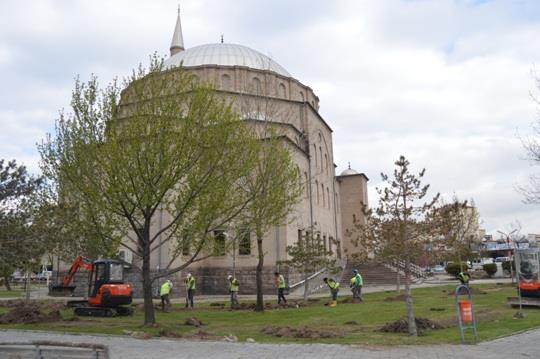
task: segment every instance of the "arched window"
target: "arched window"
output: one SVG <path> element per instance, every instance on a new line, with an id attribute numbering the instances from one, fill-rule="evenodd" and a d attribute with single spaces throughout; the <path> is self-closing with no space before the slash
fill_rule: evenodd
<path id="1" fill-rule="evenodd" d="M 306 198 L 309 198 L 309 180 L 307 172 L 304 172 L 305 181 L 304 182 L 305 190 L 306 194 Z"/>
<path id="2" fill-rule="evenodd" d="M 319 187 L 317 179 L 315 182 L 315 186 L 317 190 L 316 193 L 317 191 L 317 204 L 321 203 L 320 202 L 319 191 Z"/>
<path id="3" fill-rule="evenodd" d="M 278 87 L 278 96 L 282 98 L 286 98 L 286 88 L 284 84 L 282 83 L 280 83 Z"/>
<path id="4" fill-rule="evenodd" d="M 330 203 L 330 199 L 329 190 L 328 186 L 326 190 L 327 192 L 327 198 L 328 204 L 328 208 L 331 208 Z"/>
<path id="5" fill-rule="evenodd" d="M 326 207 L 326 203 L 324 189 L 324 184 L 321 184 L 321 193 L 323 201 L 323 207 Z"/>
<path id="6" fill-rule="evenodd" d="M 317 151 L 317 149 L 315 143 L 313 146 L 313 156 L 315 160 L 315 167 L 318 167 Z"/>
<path id="7" fill-rule="evenodd" d="M 336 212 L 339 213 L 340 211 L 340 206 L 338 201 L 339 199 L 337 193 L 335 193 L 335 198 L 336 208 Z"/>
<path id="8" fill-rule="evenodd" d="M 262 88 L 260 79 L 256 77 L 255 76 L 252 80 L 252 84 L 253 90 L 254 93 L 259 95 L 262 94 Z"/>
<path id="9" fill-rule="evenodd" d="M 325 152 L 325 160 L 324 164 L 326 171 L 327 175 L 329 171 L 327 170 L 329 170 L 328 165 L 328 156 Z"/>
<path id="10" fill-rule="evenodd" d="M 227 74 L 223 74 L 221 77 L 221 89 L 226 90 L 230 90 L 231 88 L 231 82 L 232 84 L 231 77 Z"/>
<path id="11" fill-rule="evenodd" d="M 301 92 L 299 92 L 300 100 L 302 102 L 306 101 L 305 100 L 304 94 Z"/>
<path id="12" fill-rule="evenodd" d="M 319 151 L 320 161 L 321 169 L 323 166 L 323 160 L 322 149 L 323 148 L 319 147 Z"/>

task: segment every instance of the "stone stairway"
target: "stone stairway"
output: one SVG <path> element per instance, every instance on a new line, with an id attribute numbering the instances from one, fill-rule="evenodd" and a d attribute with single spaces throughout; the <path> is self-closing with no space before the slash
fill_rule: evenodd
<path id="1" fill-rule="evenodd" d="M 349 280 L 353 275 L 353 270 L 357 269 L 363 277 L 364 285 L 369 286 L 397 285 L 397 274 L 395 269 L 392 269 L 381 263 L 374 262 L 366 263 L 355 263 L 350 260 L 344 271 L 343 278 L 343 285 L 348 285 Z M 403 281 L 403 275 L 401 279 Z"/>

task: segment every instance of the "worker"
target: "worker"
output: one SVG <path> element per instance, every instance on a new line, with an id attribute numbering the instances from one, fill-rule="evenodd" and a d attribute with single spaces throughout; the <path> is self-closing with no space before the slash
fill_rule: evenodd
<path id="1" fill-rule="evenodd" d="M 191 273 L 188 273 L 184 281 L 184 282 L 186 286 L 186 303 L 185 307 L 188 308 L 193 309 L 194 305 L 194 294 L 196 286 L 195 282 L 195 278 L 193 277 Z"/>
<path id="2" fill-rule="evenodd" d="M 465 271 L 461 271 L 458 275 L 458 278 L 461 283 L 462 284 L 468 286 L 469 286 L 470 276 L 470 274 L 469 273 Z"/>
<path id="3" fill-rule="evenodd" d="M 173 286 L 172 282 L 169 280 L 167 280 L 161 285 L 160 290 L 161 304 L 161 308 L 163 312 L 168 312 L 170 308 L 171 305 L 169 296 L 172 290 Z"/>
<path id="4" fill-rule="evenodd" d="M 337 304 L 337 297 L 339 290 L 339 282 L 337 282 L 332 278 L 328 278 L 324 277 L 323 280 L 328 286 L 330 290 L 332 300 L 330 304 L 331 307 L 335 307 Z"/>
<path id="5" fill-rule="evenodd" d="M 350 281 L 350 286 L 353 296 L 353 300 L 357 300 L 362 301 L 361 291 L 363 286 L 363 279 L 361 275 L 357 269 L 353 269 L 353 276 Z"/>
<path id="6" fill-rule="evenodd" d="M 278 304 L 282 304 L 281 303 L 282 300 L 284 304 L 288 303 L 284 295 L 284 291 L 286 286 L 284 276 L 278 272 L 274 272 L 276 283 L 276 284 L 278 291 Z"/>
<path id="7" fill-rule="evenodd" d="M 235 309 L 238 308 L 239 304 L 238 297 L 239 287 L 239 283 L 237 279 L 231 275 L 228 275 L 229 288 L 230 296 L 231 309 Z"/>

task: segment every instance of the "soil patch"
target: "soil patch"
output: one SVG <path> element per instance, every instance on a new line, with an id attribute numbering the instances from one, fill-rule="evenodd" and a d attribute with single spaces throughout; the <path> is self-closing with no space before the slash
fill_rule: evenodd
<path id="1" fill-rule="evenodd" d="M 211 307 L 216 307 L 223 308 L 225 307 L 225 303 L 219 302 L 213 302 L 208 305 Z"/>
<path id="2" fill-rule="evenodd" d="M 44 310 L 38 305 L 31 303 L 26 304 L 13 307 L 10 311 L 0 316 L 0 324 L 29 323 L 35 323 L 54 322 L 62 320 L 59 310 L 55 309 Z"/>
<path id="3" fill-rule="evenodd" d="M 161 329 L 159 333 L 159 336 L 163 337 L 174 338 L 181 338 L 182 336 L 181 334 L 174 331 L 173 330 Z"/>
<path id="4" fill-rule="evenodd" d="M 338 301 L 339 304 L 351 304 L 358 303 L 362 302 L 362 300 L 353 298 L 352 297 L 348 297 Z"/>
<path id="5" fill-rule="evenodd" d="M 187 325 L 198 327 L 202 326 L 203 324 L 204 323 L 200 320 L 194 317 L 190 317 L 185 320 L 184 324 Z"/>
<path id="6" fill-rule="evenodd" d="M 261 332 L 268 335 L 272 335 L 278 337 L 306 338 L 312 339 L 325 338 L 332 338 L 342 336 L 334 331 L 324 330 L 318 330 L 307 327 L 297 328 L 292 328 L 287 326 L 283 327 L 275 326 L 268 326 L 261 329 Z"/>
<path id="7" fill-rule="evenodd" d="M 447 308 L 442 308 L 434 307 L 429 309 L 431 310 L 429 311 L 445 311 L 446 309 Z"/>
<path id="8" fill-rule="evenodd" d="M 406 294 L 400 294 L 400 295 L 389 297 L 387 297 L 383 300 L 387 302 L 398 301 L 405 301 L 406 296 L 404 295 Z"/>
<path id="9" fill-rule="evenodd" d="M 404 318 L 394 322 L 386 323 L 383 327 L 378 330 L 382 332 L 397 333 L 408 333 L 408 320 Z M 440 324 L 429 319 L 417 317 L 415 320 L 418 332 L 422 332 L 424 331 L 438 329 L 442 329 L 445 327 Z"/>
<path id="10" fill-rule="evenodd" d="M 350 321 L 348 321 L 343 324 L 347 325 L 358 325 L 360 324 L 356 321 L 352 320 Z"/>
<path id="11" fill-rule="evenodd" d="M 198 340 L 215 340 L 219 338 L 218 336 L 202 330 L 198 330 L 198 331 L 183 336 L 183 338 L 186 338 Z"/>

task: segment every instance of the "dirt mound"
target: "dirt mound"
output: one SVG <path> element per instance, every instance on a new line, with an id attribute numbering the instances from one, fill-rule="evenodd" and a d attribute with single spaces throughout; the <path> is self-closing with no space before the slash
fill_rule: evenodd
<path id="1" fill-rule="evenodd" d="M 218 336 L 202 330 L 198 330 L 198 331 L 183 336 L 183 338 L 193 339 L 198 340 L 215 340 L 219 338 Z"/>
<path id="2" fill-rule="evenodd" d="M 325 330 L 318 330 L 307 327 L 297 328 L 292 328 L 287 326 L 283 327 L 273 326 L 268 326 L 261 329 L 261 332 L 268 335 L 272 335 L 278 337 L 306 338 L 312 339 L 323 338 L 331 338 L 339 336 L 337 332 Z"/>
<path id="3" fill-rule="evenodd" d="M 161 329 L 159 332 L 159 336 L 163 337 L 174 338 L 181 338 L 182 336 L 181 334 L 176 332 L 172 330 L 165 329 Z"/>
<path id="4" fill-rule="evenodd" d="M 46 311 L 42 310 L 38 305 L 30 304 L 26 305 L 22 305 L 14 307 L 7 313 L 0 315 L 0 324 L 28 323 L 34 323 L 53 322 L 62 320 L 59 310 L 54 310 L 56 309 Z"/>
<path id="5" fill-rule="evenodd" d="M 387 297 L 383 300 L 387 302 L 396 301 L 405 301 L 405 294 L 401 294 L 400 295 L 389 297 Z"/>
<path id="6" fill-rule="evenodd" d="M 350 297 L 348 297 L 338 301 L 339 304 L 348 304 L 359 303 L 363 301 L 364 300 L 358 299 L 357 299 Z"/>
<path id="7" fill-rule="evenodd" d="M 225 307 L 225 303 L 221 302 L 213 302 L 208 305 L 211 307 L 216 307 L 223 308 Z"/>
<path id="8" fill-rule="evenodd" d="M 473 287 L 468 288 L 470 289 L 471 294 L 478 295 L 483 295 L 488 293 L 486 291 Z M 461 287 L 459 293 L 457 294 L 462 295 L 467 295 L 467 292 L 465 288 Z M 451 291 L 449 291 L 448 295 L 455 295 L 455 291 L 453 290 Z"/>
<path id="9" fill-rule="evenodd" d="M 408 333 L 408 320 L 404 318 L 394 322 L 386 323 L 383 327 L 378 330 L 382 332 L 399 333 Z M 415 320 L 418 332 L 420 332 L 428 330 L 443 329 L 444 327 L 438 323 L 430 320 L 431 319 L 417 317 Z"/>
<path id="10" fill-rule="evenodd" d="M 198 327 L 202 326 L 203 324 L 204 323 L 200 320 L 194 317 L 190 317 L 185 320 L 184 324 L 187 325 Z"/>

